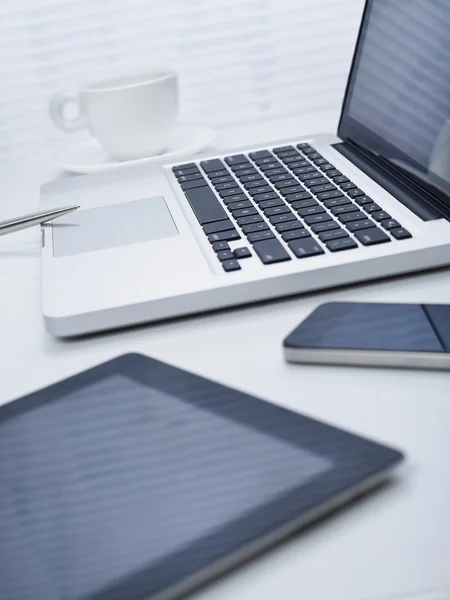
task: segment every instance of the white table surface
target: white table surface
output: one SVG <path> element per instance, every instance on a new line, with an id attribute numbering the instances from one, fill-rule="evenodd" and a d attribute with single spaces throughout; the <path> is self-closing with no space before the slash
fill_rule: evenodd
<path id="1" fill-rule="evenodd" d="M 408 457 L 393 483 L 208 586 L 194 596 L 197 600 L 271 600 L 278 597 L 288 600 L 354 600 L 384 597 L 450 599 L 450 373 L 338 367 L 288 365 L 282 359 L 281 344 L 283 337 L 319 303 L 331 299 L 430 302 L 450 302 L 450 269 L 338 289 L 279 301 L 71 341 L 59 341 L 46 334 L 40 312 L 40 275 L 39 234 L 37 228 L 0 238 L 0 404 L 121 354 L 135 350 L 293 409 L 404 450 Z M 0 166 L 0 219 L 38 208 L 39 184 L 60 175 L 46 158 L 38 158 Z M 219 148 L 306 133 L 336 130 L 337 113 L 324 113 L 234 128 L 220 134 L 215 147 Z"/>

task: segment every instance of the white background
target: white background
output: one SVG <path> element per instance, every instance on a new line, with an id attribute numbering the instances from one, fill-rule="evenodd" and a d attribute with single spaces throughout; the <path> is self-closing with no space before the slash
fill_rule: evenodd
<path id="1" fill-rule="evenodd" d="M 336 110 L 341 102 L 364 3 L 359 0 L 16 0 L 0 0 L 0 159 L 52 154 L 58 146 L 74 141 L 56 130 L 48 116 L 48 102 L 54 92 L 107 76 L 143 70 L 152 65 L 161 65 L 176 68 L 180 74 L 181 100 L 181 119 L 186 122 L 201 122 L 221 126 L 316 110 Z"/>

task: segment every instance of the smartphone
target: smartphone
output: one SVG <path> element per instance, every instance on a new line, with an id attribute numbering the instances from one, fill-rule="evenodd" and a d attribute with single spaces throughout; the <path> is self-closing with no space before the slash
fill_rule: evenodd
<path id="1" fill-rule="evenodd" d="M 450 369 L 450 305 L 430 304 L 362 303 L 348 302 L 331 302 L 319 306 L 294 330 L 284 339 L 283 346 L 285 359 L 290 362 L 304 363 L 399 367 L 416 367 L 428 369 Z"/>

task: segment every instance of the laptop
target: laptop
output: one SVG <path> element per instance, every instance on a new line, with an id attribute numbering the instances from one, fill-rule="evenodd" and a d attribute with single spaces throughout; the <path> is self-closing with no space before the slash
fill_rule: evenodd
<path id="1" fill-rule="evenodd" d="M 42 269 L 42 308 L 48 332 L 63 337 L 171 318 L 442 266 L 450 264 L 450 5 L 447 0 L 410 0 L 406 2 L 367 0 L 364 11 L 337 132 L 306 137 L 295 131 L 290 139 L 238 149 L 218 155 L 155 168 L 144 166 L 51 182 L 41 189 L 41 203 L 46 206 L 81 204 L 83 208 L 43 228 Z"/>

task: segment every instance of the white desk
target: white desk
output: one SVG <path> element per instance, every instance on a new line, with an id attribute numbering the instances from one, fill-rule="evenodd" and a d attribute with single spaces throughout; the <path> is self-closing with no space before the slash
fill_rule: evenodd
<path id="1" fill-rule="evenodd" d="M 447 594 L 426 594 L 426 598 L 450 599 L 450 479 L 448 468 L 450 457 L 450 375 L 442 373 L 285 365 L 281 351 L 281 339 L 318 303 L 331 299 L 437 302 L 450 302 L 450 269 L 284 300 L 74 341 L 57 341 L 46 334 L 40 314 L 39 237 L 37 228 L 0 239 L 0 404 L 125 352 L 138 351 L 361 434 L 403 449 L 409 456 L 395 483 L 328 519 L 199 592 L 195 597 L 202 600 L 299 600 L 363 600 L 401 593 L 401 598 L 417 598 L 411 592 L 448 586 Z M 38 184 L 56 175 L 52 166 L 43 159 L 30 165 L 4 165 L 0 172 L 1 190 L 0 219 L 38 207 Z M 329 113 L 233 129 L 220 135 L 217 147 L 280 138 L 292 133 L 334 130 L 338 115 Z"/>

